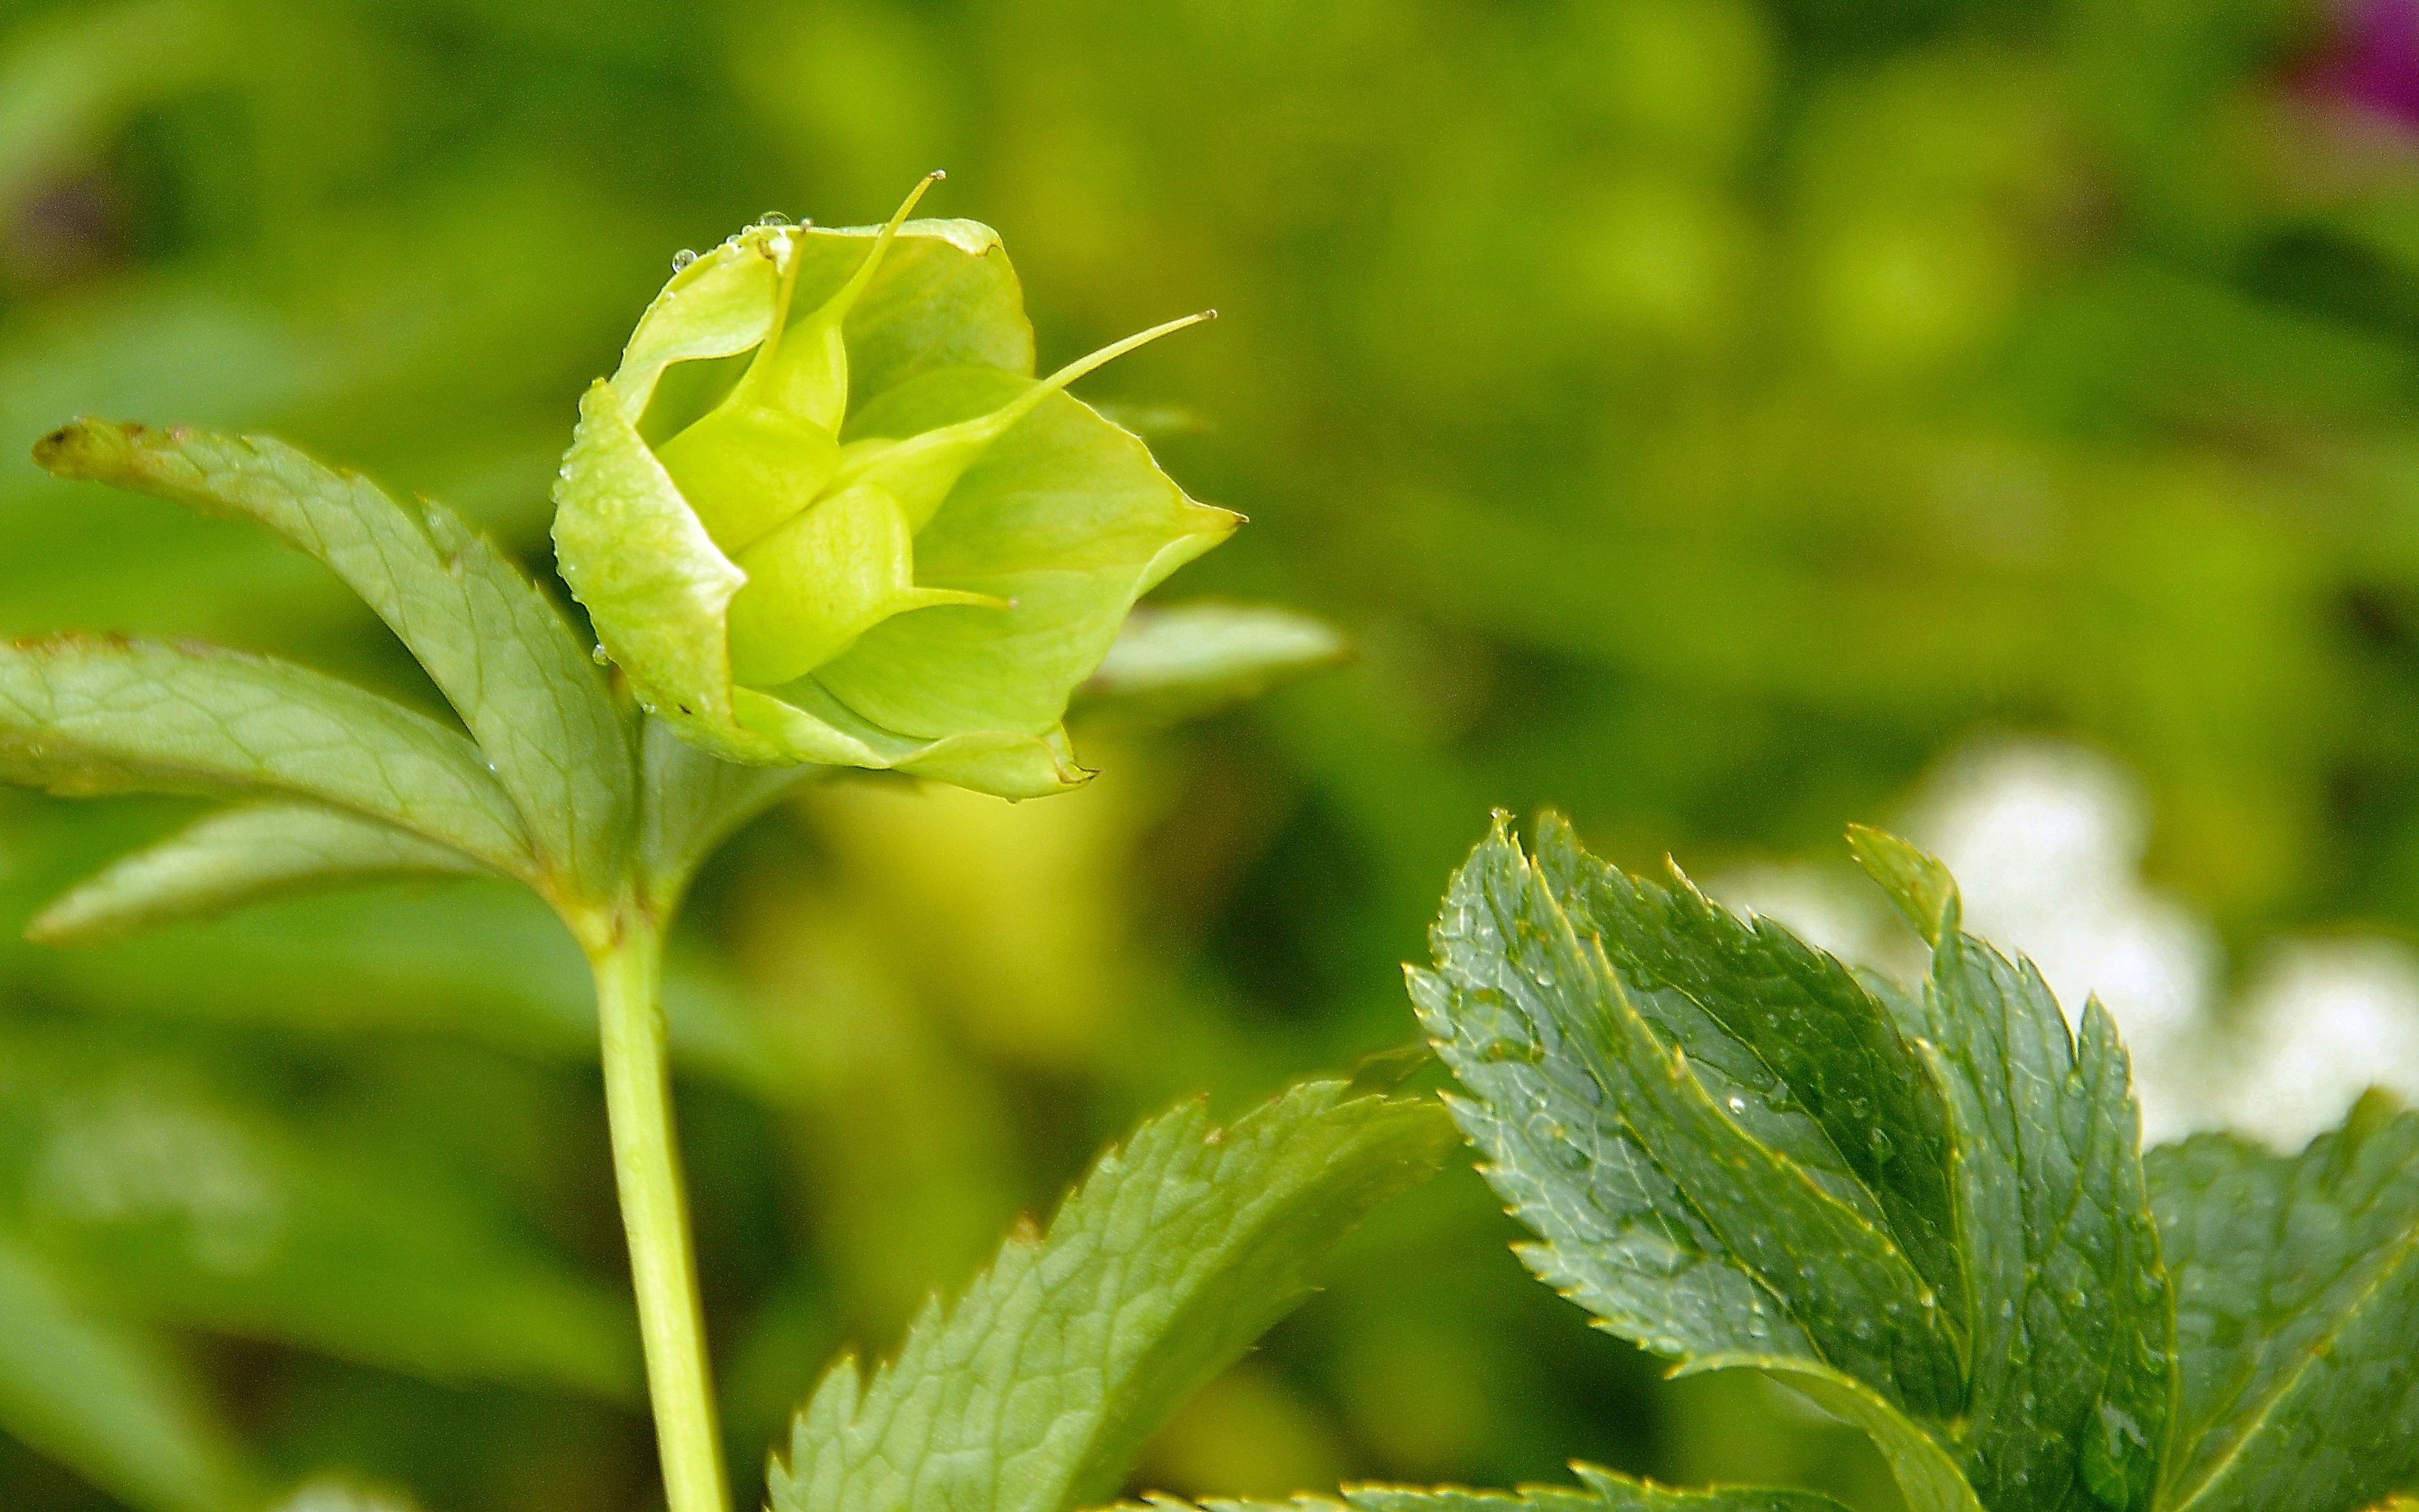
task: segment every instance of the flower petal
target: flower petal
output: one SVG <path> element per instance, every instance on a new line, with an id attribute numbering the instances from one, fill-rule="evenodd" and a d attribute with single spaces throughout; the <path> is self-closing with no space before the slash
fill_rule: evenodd
<path id="1" fill-rule="evenodd" d="M 851 362 L 853 404 L 935 366 L 974 365 L 1030 374 L 1034 338 L 1023 309 L 1021 286 L 994 230 L 970 220 L 911 221 L 901 227 L 894 249 L 842 324 Z M 627 413 L 642 416 L 667 367 L 678 363 L 729 357 L 759 346 L 770 326 L 784 251 L 803 258 L 792 309 L 811 312 L 847 279 L 881 227 L 831 228 L 759 225 L 736 235 L 676 273 L 639 318 L 612 381 Z"/>
<path id="2" fill-rule="evenodd" d="M 1240 517 L 1190 500 L 1156 465 L 1144 443 L 1071 397 L 1056 394 L 1006 434 L 963 476 L 914 544 L 917 584 L 1009 599 L 1008 610 L 940 607 L 900 615 L 877 625 L 813 676 L 844 703 L 881 727 L 925 737 L 980 728 L 1038 733 L 1056 725 L 1074 688 L 1098 666 L 1137 595 L 1233 532 Z M 1013 378 L 962 370 L 932 373 L 880 403 L 875 418 L 922 425 L 990 408 L 1019 390 Z"/>
<path id="3" fill-rule="evenodd" d="M 743 687 L 734 694 L 740 717 L 749 731 L 777 747 L 787 760 L 897 770 L 1010 799 L 1037 797 L 1072 790 L 1094 775 L 1077 764 L 1062 726 L 1033 734 L 984 730 L 929 741 L 911 740 L 870 725 L 807 679 L 782 690 L 780 697 Z"/>
<path id="4" fill-rule="evenodd" d="M 725 627 L 729 605 L 747 577 L 717 549 L 655 455 L 644 446 L 613 387 L 600 380 L 582 397 L 579 421 L 557 486 L 554 534 L 560 566 L 609 654 L 627 674 L 641 702 L 691 739 L 732 760 L 763 762 L 779 759 L 769 743 L 744 731 L 733 718 Z"/>

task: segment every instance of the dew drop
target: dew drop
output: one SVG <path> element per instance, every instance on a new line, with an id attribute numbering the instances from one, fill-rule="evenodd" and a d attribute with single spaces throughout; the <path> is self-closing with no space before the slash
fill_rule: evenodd
<path id="1" fill-rule="evenodd" d="M 768 210 L 759 217 L 758 224 L 763 225 L 778 227 L 791 225 L 792 222 L 789 216 L 777 210 Z"/>
<path id="2" fill-rule="evenodd" d="M 609 663 L 610 658 L 606 647 L 599 643 L 593 647 L 591 655 L 593 661 L 600 665 L 606 665 Z"/>
<path id="3" fill-rule="evenodd" d="M 1733 1095 L 1728 1099 L 1728 1107 L 1734 1114 L 1744 1113 L 1747 1105 L 1743 1098 Z"/>
<path id="4" fill-rule="evenodd" d="M 675 254 L 671 261 L 672 270 L 676 273 L 684 270 L 697 261 L 699 254 L 693 250 L 684 249 Z"/>
<path id="5" fill-rule="evenodd" d="M 2087 1489 L 2105 1505 L 2129 1506 L 2150 1479 L 2152 1470 L 2149 1436 L 2139 1422 L 2124 1410 L 2103 1399 L 2097 1407 L 2098 1432 L 2086 1431 L 2080 1466 Z"/>

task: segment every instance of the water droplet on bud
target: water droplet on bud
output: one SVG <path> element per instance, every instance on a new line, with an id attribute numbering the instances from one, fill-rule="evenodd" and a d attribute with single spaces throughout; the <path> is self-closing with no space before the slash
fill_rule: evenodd
<path id="1" fill-rule="evenodd" d="M 685 249 L 676 253 L 671 261 L 672 270 L 676 273 L 686 270 L 698 259 L 699 254 L 693 250 Z"/>
<path id="2" fill-rule="evenodd" d="M 593 647 L 591 655 L 593 661 L 600 665 L 609 665 L 610 658 L 606 647 L 599 643 Z"/>
<path id="3" fill-rule="evenodd" d="M 785 214 L 777 210 L 770 210 L 763 213 L 759 219 L 758 224 L 768 226 L 789 226 L 792 223 L 791 218 Z"/>

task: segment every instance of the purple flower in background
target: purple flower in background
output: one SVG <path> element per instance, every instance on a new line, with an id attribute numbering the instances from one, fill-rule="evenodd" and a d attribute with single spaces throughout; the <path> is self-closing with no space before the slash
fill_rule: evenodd
<path id="1" fill-rule="evenodd" d="M 2302 74 L 2302 83 L 2311 90 L 2389 118 L 2407 128 L 2419 129 L 2419 0 L 2352 0 L 2339 8 L 2339 28 L 2332 45 Z"/>

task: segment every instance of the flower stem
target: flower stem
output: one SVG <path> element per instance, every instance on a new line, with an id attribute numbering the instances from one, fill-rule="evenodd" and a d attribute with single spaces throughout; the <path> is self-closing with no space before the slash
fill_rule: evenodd
<path id="1" fill-rule="evenodd" d="M 684 1184 L 675 1137 L 666 1057 L 666 1026 L 660 1003 L 661 928 L 636 908 L 625 908 L 590 954 L 598 999 L 606 1091 L 617 1184 L 631 1257 L 651 1398 L 670 1512 L 730 1512 L 729 1490 L 709 1369 Z"/>

